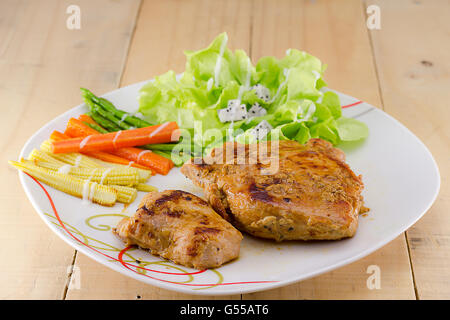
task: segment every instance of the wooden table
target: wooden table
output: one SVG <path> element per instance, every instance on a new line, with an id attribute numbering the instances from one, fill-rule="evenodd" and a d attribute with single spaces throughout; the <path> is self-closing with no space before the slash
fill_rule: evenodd
<path id="1" fill-rule="evenodd" d="M 450 125 L 450 78 L 449 74 L 450 48 L 450 9 L 448 1 L 400 0 L 341 1 L 247 0 L 169 0 L 161 1 L 115 0 L 26 1 L 4 0 L 0 2 L 0 37 L 1 167 L 0 252 L 0 299 L 193 299 L 202 297 L 181 294 L 157 288 L 126 277 L 103 266 L 71 248 L 50 231 L 35 213 L 19 182 L 16 171 L 6 166 L 7 159 L 16 159 L 26 140 L 45 123 L 81 102 L 78 87 L 83 86 L 100 93 L 153 77 L 170 69 L 181 72 L 184 68 L 183 50 L 204 48 L 219 32 L 228 31 L 231 47 L 245 49 L 254 61 L 264 55 L 283 56 L 287 48 L 296 48 L 310 52 L 329 65 L 325 77 L 330 87 L 359 98 L 381 108 L 401 121 L 427 144 L 439 164 L 442 180 L 441 192 L 435 204 L 423 218 L 409 230 L 381 249 L 360 261 L 310 280 L 270 291 L 221 298 L 242 299 L 450 299 L 450 293 Z M 372 4 L 378 5 L 381 13 L 381 30 L 369 30 L 366 26 L 366 7 Z M 66 10 L 73 3 L 81 8 L 81 29 L 70 30 L 65 26 L 69 15 Z M 381 271 L 381 289 L 368 290 L 367 284 L 369 265 L 378 265 Z M 73 285 L 73 274 L 76 269 L 80 286 Z"/>

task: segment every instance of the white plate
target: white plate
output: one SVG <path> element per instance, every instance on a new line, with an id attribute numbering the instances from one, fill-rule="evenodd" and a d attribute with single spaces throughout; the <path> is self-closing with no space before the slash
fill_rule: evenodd
<path id="1" fill-rule="evenodd" d="M 289 242 L 277 243 L 246 236 L 243 240 L 239 259 L 214 270 L 200 271 L 173 264 L 139 249 L 124 251 L 124 244 L 111 233 L 111 228 L 125 215 L 132 215 L 144 194 L 140 193 L 137 200 L 127 208 L 120 204 L 108 208 L 93 204 L 86 206 L 77 198 L 70 196 L 45 185 L 41 186 L 22 171 L 19 176 L 26 193 L 39 215 L 54 232 L 76 249 L 112 269 L 149 284 L 171 290 L 192 294 L 215 295 L 236 294 L 271 289 L 309 278 L 348 264 L 369 254 L 391 241 L 411 226 L 430 208 L 439 191 L 440 179 L 437 166 L 431 154 L 421 141 L 400 123 L 382 111 L 366 103 L 360 103 L 343 110 L 345 116 L 357 118 L 367 124 L 370 130 L 369 138 L 356 146 L 343 146 L 349 164 L 356 173 L 363 175 L 365 205 L 371 209 L 366 217 L 361 216 L 357 233 L 353 238 L 334 242 Z M 47 139 L 53 130 L 64 130 L 68 119 L 86 112 L 87 108 L 84 104 L 72 109 L 48 123 L 29 139 L 21 153 L 21 157 L 27 157 L 33 148 L 38 148 L 41 142 Z M 194 186 L 175 168 L 166 176 L 159 175 L 152 177 L 150 183 L 160 189 L 180 189 L 202 196 L 202 191 Z M 105 96 L 117 106 L 128 111 L 136 111 L 138 91 L 143 82 L 113 91 Z M 357 99 L 339 93 L 342 105 L 354 104 Z M 137 259 L 142 261 L 139 265 Z"/>

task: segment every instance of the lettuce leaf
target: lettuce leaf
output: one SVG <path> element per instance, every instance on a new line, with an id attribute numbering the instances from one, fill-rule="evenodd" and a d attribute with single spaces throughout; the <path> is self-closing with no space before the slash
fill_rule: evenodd
<path id="1" fill-rule="evenodd" d="M 367 125 L 355 119 L 350 118 L 340 117 L 337 121 L 337 130 L 339 134 L 340 140 L 345 141 L 355 141 L 367 138 L 369 131 Z"/>
<path id="2" fill-rule="evenodd" d="M 185 73 L 179 78 L 172 70 L 157 77 L 143 86 L 140 91 L 139 99 L 140 111 L 146 120 L 153 124 L 169 121 L 176 121 L 180 127 L 194 133 L 194 141 L 203 145 L 215 145 L 231 139 L 246 143 L 253 142 L 252 129 L 265 119 L 273 128 L 266 138 L 287 139 L 305 143 L 308 139 L 318 137 L 336 144 L 345 141 L 352 141 L 364 139 L 368 136 L 368 127 L 358 120 L 343 117 L 338 95 L 331 91 L 322 92 L 320 89 L 326 85 L 323 76 L 326 66 L 317 58 L 305 52 L 290 48 L 282 59 L 268 56 L 260 58 L 254 66 L 248 56 L 243 50 L 231 51 L 227 46 L 228 37 L 225 32 L 216 37 L 208 47 L 197 51 L 185 51 L 186 59 Z M 223 123 L 219 120 L 217 110 L 227 107 L 228 100 L 239 99 L 250 108 L 255 102 L 267 110 L 266 115 L 232 123 Z M 271 98 L 268 102 L 259 98 L 251 86 L 261 84 L 269 90 Z M 214 128 L 213 133 L 207 131 Z M 224 135 L 220 142 L 220 134 Z"/>

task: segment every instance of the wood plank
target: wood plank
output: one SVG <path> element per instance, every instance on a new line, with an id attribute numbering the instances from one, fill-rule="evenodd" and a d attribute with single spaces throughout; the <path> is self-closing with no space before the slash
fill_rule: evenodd
<path id="1" fill-rule="evenodd" d="M 144 1 L 141 8 L 121 84 L 125 85 L 148 79 L 172 69 L 178 72 L 184 71 L 185 60 L 183 50 L 196 50 L 207 46 L 215 36 L 224 31 L 228 33 L 230 39 L 229 43 L 231 48 L 241 48 L 248 51 L 250 40 L 250 19 L 251 1 L 205 1 L 199 0 L 179 1 L 171 0 L 169 1 Z M 81 290 L 73 290 L 69 289 L 67 299 L 199 299 L 203 296 L 181 294 L 151 286 L 114 272 L 79 253 L 76 264 L 82 272 L 81 281 Z M 208 298 L 227 299 L 241 299 L 240 295 L 210 297 Z"/>
<path id="2" fill-rule="evenodd" d="M 267 55 L 283 56 L 288 48 L 295 48 L 309 52 L 329 65 L 324 77 L 330 88 L 355 96 L 376 106 L 382 107 L 374 64 L 361 1 L 299 1 L 283 0 L 278 2 L 266 1 L 255 2 L 252 44 L 252 57 L 253 61 L 262 56 Z M 404 236 L 400 236 L 392 243 L 366 258 L 327 274 L 286 287 L 265 292 L 243 295 L 243 299 L 411 299 L 415 298 L 408 253 Z M 365 284 L 369 275 L 365 272 L 370 264 L 378 265 L 381 269 L 382 277 L 382 290 L 369 290 Z"/>
<path id="3" fill-rule="evenodd" d="M 1 163 L 5 164 L 8 159 L 16 159 L 23 145 L 34 132 L 53 118 L 81 102 L 78 88 L 82 85 L 102 92 L 117 87 L 138 6 L 138 1 L 95 1 L 81 0 L 76 2 L 81 8 L 81 30 L 67 30 L 66 25 L 66 8 L 74 1 L 58 1 L 54 0 L 30 1 L 0 1 L 0 100 L 2 104 L 2 116 L 0 120 L 0 136 Z M 1 182 L 0 191 L 2 206 L 0 210 L 1 241 L 4 245 L 0 248 L 0 254 L 5 258 L 0 261 L 0 299 L 58 299 L 63 297 L 68 276 L 67 268 L 71 266 L 75 251 L 50 231 L 38 217 L 25 195 L 19 182 L 16 171 L 4 165 L 0 167 Z"/>
<path id="4" fill-rule="evenodd" d="M 91 299 L 120 300 L 158 300 L 187 299 L 191 300 L 200 299 L 205 299 L 205 296 L 195 295 L 189 295 L 159 288 L 131 278 L 121 274 L 106 267 L 86 256 L 78 252 L 76 263 L 79 272 L 78 272 L 80 287 L 79 289 L 70 286 L 67 295 L 66 299 L 84 300 Z M 240 295 L 233 296 L 213 297 L 208 297 L 214 299 L 240 299 Z"/>
<path id="5" fill-rule="evenodd" d="M 302 282 L 277 289 L 256 293 L 243 295 L 243 299 L 320 299 L 318 300 L 330 299 L 415 299 L 413 288 L 411 287 L 412 278 L 410 273 L 404 274 L 406 270 L 404 259 L 398 259 L 397 255 L 405 256 L 401 254 L 407 251 L 404 235 L 398 236 L 398 238 L 379 250 L 365 258 L 349 265 L 322 275 Z M 380 269 L 380 289 L 369 289 L 367 285 L 367 279 L 371 276 L 371 272 L 367 273 L 369 266 L 378 266 Z M 405 280 L 408 275 L 409 281 Z"/>
<path id="6" fill-rule="evenodd" d="M 344 93 L 355 96 L 382 109 L 370 45 L 365 27 L 365 22 L 360 1 L 356 0 L 344 1 L 307 1 L 283 0 L 275 2 L 269 0 L 255 1 L 253 17 L 252 61 L 256 62 L 261 56 L 273 55 L 279 58 L 283 57 L 288 47 L 306 51 L 317 57 L 327 65 L 325 77 L 329 87 Z"/>
<path id="7" fill-rule="evenodd" d="M 235 0 L 231 1 L 221 0 L 212 1 L 198 0 L 179 1 L 175 0 L 168 1 L 144 1 L 141 10 L 122 81 L 121 86 L 153 78 L 170 70 L 180 73 L 184 71 L 185 61 L 184 50 L 196 50 L 206 47 L 220 32 L 227 32 L 229 37 L 229 48 L 249 50 L 250 36 L 250 19 L 252 0 L 243 1 Z"/>
<path id="8" fill-rule="evenodd" d="M 448 1 L 378 1 L 369 1 L 381 8 L 381 30 L 375 30 L 371 32 L 380 79 L 382 95 L 386 111 L 398 119 L 415 133 L 428 147 L 437 161 L 441 176 L 441 190 L 437 200 L 429 212 L 407 232 L 417 291 L 419 299 L 450 299 L 450 216 L 448 215 L 450 206 L 450 130 L 448 123 L 450 118 L 449 97 L 450 78 L 449 74 L 450 46 L 449 38 L 450 26 L 448 21 L 450 8 Z"/>

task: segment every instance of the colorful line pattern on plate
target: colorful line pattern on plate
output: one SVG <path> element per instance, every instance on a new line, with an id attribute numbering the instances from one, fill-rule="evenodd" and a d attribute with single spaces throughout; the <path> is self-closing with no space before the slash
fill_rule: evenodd
<path id="1" fill-rule="evenodd" d="M 193 275 L 203 273 L 208 270 L 201 270 L 194 272 L 189 272 L 184 270 L 177 266 L 170 264 L 170 267 L 180 270 L 183 273 L 178 273 L 166 272 L 150 269 L 144 268 L 145 265 L 157 264 L 166 263 L 166 264 L 171 263 L 166 260 L 163 260 L 155 262 L 151 262 L 140 259 L 136 259 L 130 256 L 132 260 L 127 262 L 138 262 L 139 266 L 132 265 L 137 267 L 139 272 L 144 274 L 148 271 L 172 275 Z M 127 217 L 127 215 L 121 214 L 99 214 L 90 217 L 85 220 L 86 225 L 96 230 L 103 231 L 108 231 L 112 229 L 110 225 L 101 225 L 95 226 L 91 224 L 91 220 L 98 218 L 110 216 Z M 114 251 L 120 252 L 125 249 L 114 248 L 116 249 Z M 126 247 L 127 251 L 131 250 L 136 248 Z M 128 266 L 131 263 L 127 263 Z M 93 239 L 97 242 L 98 240 Z M 68 225 L 67 223 L 64 224 Z"/>
<path id="2" fill-rule="evenodd" d="M 341 107 L 343 109 L 355 106 L 360 104 L 364 102 L 362 101 L 359 101 L 355 102 L 351 104 L 345 105 Z"/>
<path id="3" fill-rule="evenodd" d="M 48 199 L 53 210 L 54 216 L 47 214 L 46 215 L 56 220 L 59 223 L 51 222 L 61 228 L 73 239 L 78 243 L 107 258 L 114 262 L 120 262 L 123 267 L 133 272 L 152 279 L 167 283 L 196 287 L 192 290 L 206 289 L 215 287 L 221 285 L 234 285 L 266 283 L 270 283 L 279 282 L 270 280 L 266 281 L 255 281 L 233 282 L 223 282 L 223 277 L 220 272 L 214 269 L 207 270 L 216 274 L 218 278 L 217 283 L 191 283 L 194 279 L 193 275 L 199 274 L 208 271 L 206 270 L 202 270 L 190 273 L 185 271 L 181 268 L 173 265 L 167 261 L 149 262 L 145 265 L 153 264 L 157 264 L 176 269 L 182 272 L 177 273 L 170 273 L 162 271 L 144 268 L 144 267 L 135 265 L 130 262 L 135 261 L 139 261 L 127 252 L 136 248 L 128 247 L 120 249 L 101 241 L 85 235 L 74 227 L 62 221 L 57 210 L 52 198 L 44 186 L 35 178 L 29 174 L 25 173 L 27 175 L 40 186 Z M 188 281 L 172 281 L 151 276 L 145 273 L 148 271 L 173 275 L 180 275 L 189 277 Z M 98 250 L 115 251 L 119 251 L 118 257 L 116 258 Z M 93 241 L 97 242 L 105 247 L 94 246 L 88 242 Z M 94 216 L 89 218 L 86 224 L 90 225 L 90 220 L 98 216 Z M 123 257 L 125 255 L 131 259 L 129 260 L 124 260 Z M 79 239 L 75 234 L 81 236 L 83 240 Z M 101 228 L 106 229 L 104 224 Z"/>
<path id="4" fill-rule="evenodd" d="M 267 283 L 272 283 L 278 281 L 257 281 L 235 282 L 223 282 L 223 277 L 221 273 L 215 269 L 205 270 L 201 270 L 194 272 L 189 272 L 178 266 L 164 260 L 158 261 L 144 261 L 136 258 L 129 252 L 137 248 L 129 247 L 121 249 L 107 243 L 86 235 L 76 228 L 61 220 L 55 205 L 50 195 L 41 183 L 31 175 L 26 174 L 39 185 L 46 195 L 51 205 L 54 215 L 44 214 L 51 218 L 57 220 L 57 223 L 50 222 L 61 228 L 77 242 L 87 247 L 95 252 L 104 256 L 113 262 L 119 262 L 125 268 L 133 272 L 152 279 L 173 284 L 194 286 L 193 290 L 207 289 L 221 285 L 248 284 Z M 207 271 L 211 271 L 217 275 L 218 281 L 215 283 L 202 284 L 198 283 L 190 283 L 195 280 L 193 276 Z M 85 222 L 90 228 L 100 231 L 107 231 L 111 230 L 111 226 L 107 225 L 101 225 L 95 226 L 91 224 L 91 220 L 96 218 L 108 216 L 117 216 L 126 217 L 126 215 L 118 214 L 101 214 L 92 216 L 86 219 Z M 187 281 L 171 281 L 150 276 L 146 272 L 151 272 L 169 275 L 179 275 L 188 277 Z M 159 270 L 144 268 L 151 265 L 156 265 L 177 270 L 178 272 L 167 272 Z M 119 257 L 115 258 L 98 250 L 117 252 Z M 342 106 L 343 109 L 355 106 L 364 102 L 358 101 L 351 104 Z M 74 234 L 80 236 L 82 240 L 76 237 Z M 124 260 L 124 255 L 128 257 L 128 260 Z M 98 243 L 100 245 L 93 245 L 92 242 Z M 132 264 L 134 262 L 138 263 L 139 265 Z"/>

